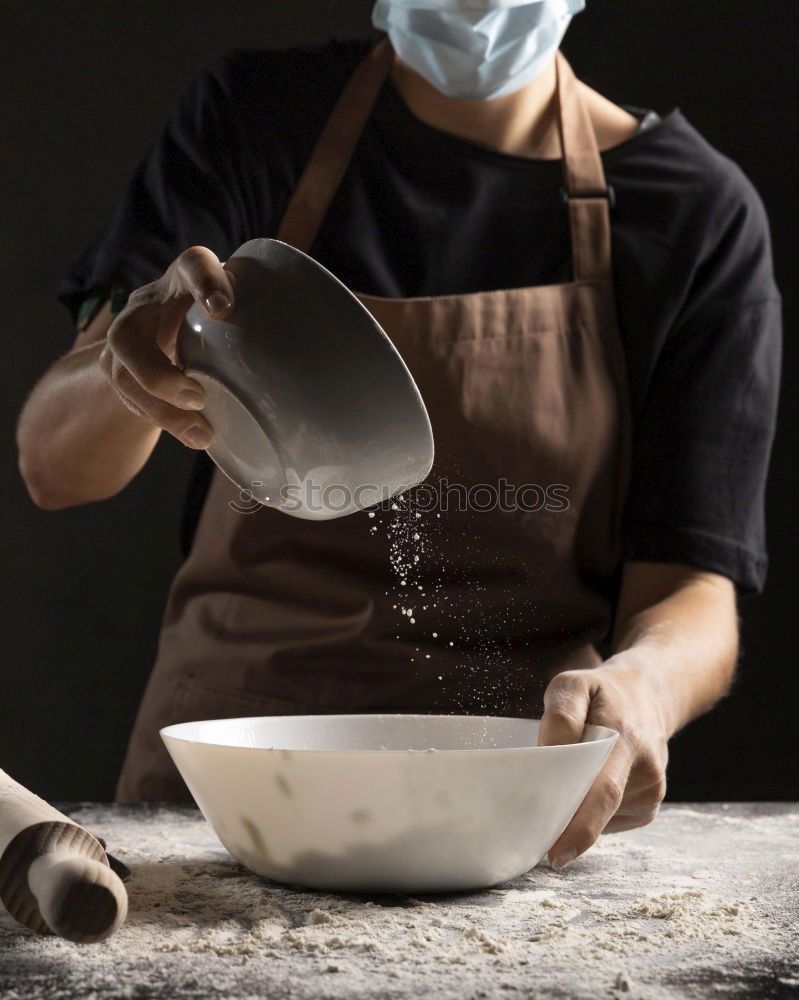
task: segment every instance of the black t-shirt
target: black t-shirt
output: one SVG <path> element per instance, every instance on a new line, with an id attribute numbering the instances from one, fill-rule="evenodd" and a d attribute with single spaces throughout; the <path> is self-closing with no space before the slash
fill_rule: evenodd
<path id="1" fill-rule="evenodd" d="M 675 107 L 602 155 L 607 180 L 616 194 L 611 214 L 614 279 L 620 324 L 627 358 L 634 425 L 632 480 L 626 515 L 626 559 L 686 563 L 727 575 L 744 591 L 761 590 L 765 576 L 764 487 L 775 418 L 781 338 L 781 299 L 773 275 L 768 223 L 761 199 L 739 166 L 713 148 Z M 198 70 L 131 176 L 102 232 L 62 279 L 56 295 L 76 320 L 81 303 L 91 291 L 120 284 L 129 290 L 157 278 L 182 250 L 195 243 L 210 247 L 223 261 L 247 239 L 275 235 L 280 219 L 320 131 L 350 73 L 374 41 L 374 37 L 278 49 L 229 49 Z M 352 290 L 388 297 L 439 295 L 572 281 L 567 210 L 561 196 L 561 161 L 538 160 L 496 151 L 424 123 L 410 111 L 388 77 L 310 253 Z M 186 505 L 188 534 L 198 518 L 210 462 L 204 454 Z"/>

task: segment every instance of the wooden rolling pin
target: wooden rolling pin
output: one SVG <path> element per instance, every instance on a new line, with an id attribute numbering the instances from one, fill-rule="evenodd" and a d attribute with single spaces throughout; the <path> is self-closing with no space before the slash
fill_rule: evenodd
<path id="1" fill-rule="evenodd" d="M 111 935 L 124 921 L 127 911 L 127 893 L 118 875 L 111 869 L 104 849 L 98 839 L 0 770 L 0 900 L 14 920 L 40 933 L 53 933 L 75 942 L 85 943 L 99 941 Z"/>

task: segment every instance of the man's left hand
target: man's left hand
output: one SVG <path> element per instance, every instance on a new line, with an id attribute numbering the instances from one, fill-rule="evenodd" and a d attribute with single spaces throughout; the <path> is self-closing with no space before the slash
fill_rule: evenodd
<path id="1" fill-rule="evenodd" d="M 564 671 L 552 678 L 544 694 L 544 712 L 539 731 L 539 746 L 580 742 L 586 724 L 602 725 L 618 731 L 620 735 L 605 764 L 568 825 L 547 854 L 552 867 L 560 868 L 589 848 L 601 833 L 617 832 L 645 825 L 655 818 L 665 794 L 668 732 L 659 705 L 659 698 L 651 679 L 635 660 L 623 651 L 596 668 Z"/>

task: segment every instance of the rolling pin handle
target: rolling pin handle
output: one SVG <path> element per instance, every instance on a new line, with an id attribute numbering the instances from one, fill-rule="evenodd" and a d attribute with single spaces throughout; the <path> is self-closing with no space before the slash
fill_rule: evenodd
<path id="1" fill-rule="evenodd" d="M 110 936 L 124 921 L 127 911 L 127 893 L 121 881 L 108 865 L 91 858 L 57 851 L 42 854 L 31 863 L 28 873 L 29 888 L 36 900 L 42 917 L 51 931 L 71 941 L 85 943 L 100 941 Z"/>

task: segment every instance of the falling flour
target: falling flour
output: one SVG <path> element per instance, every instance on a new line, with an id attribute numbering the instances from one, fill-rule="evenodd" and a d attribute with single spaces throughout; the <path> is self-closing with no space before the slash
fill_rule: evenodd
<path id="1" fill-rule="evenodd" d="M 377 511 L 369 511 L 369 517 L 378 521 L 369 528 L 373 534 L 383 532 L 388 542 L 388 557 L 393 579 L 392 590 L 386 592 L 399 616 L 412 625 L 420 624 L 420 640 L 437 640 L 438 631 L 425 626 L 439 614 L 439 606 L 447 597 L 442 591 L 441 580 L 431 578 L 432 567 L 440 557 L 435 552 L 431 533 L 425 521 L 440 514 L 421 511 L 415 502 L 413 491 L 399 494 Z M 409 656 L 412 662 L 432 659 L 432 654 L 414 646 L 414 655 Z"/>
<path id="2" fill-rule="evenodd" d="M 437 680 L 448 683 L 442 690 L 442 706 L 445 711 L 457 710 L 490 714 L 515 714 L 503 702 L 530 686 L 529 672 L 518 673 L 518 653 L 506 639 L 519 614 L 527 615 L 527 607 L 521 609 L 510 592 L 504 608 L 492 608 L 493 619 L 487 622 L 483 595 L 487 588 L 470 566 L 479 564 L 475 549 L 482 545 L 479 514 L 457 516 L 417 504 L 415 490 L 407 490 L 369 513 L 369 533 L 386 540 L 392 583 L 386 593 L 401 625 L 395 636 L 408 644 L 408 659 L 417 667 L 438 667 Z M 451 540 L 448 547 L 443 544 L 443 532 L 451 532 L 457 541 L 457 564 L 453 562 Z M 409 625 L 414 627 L 419 641 L 409 642 Z"/>

